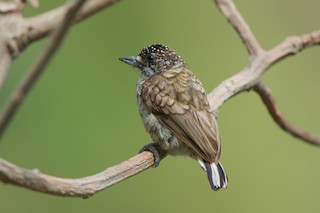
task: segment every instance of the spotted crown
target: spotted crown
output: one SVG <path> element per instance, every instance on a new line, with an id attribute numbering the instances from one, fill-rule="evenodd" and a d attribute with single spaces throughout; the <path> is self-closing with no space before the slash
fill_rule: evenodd
<path id="1" fill-rule="evenodd" d="M 157 65 L 161 65 L 156 67 L 163 69 L 169 69 L 175 66 L 187 66 L 184 60 L 178 55 L 176 51 L 175 51 L 169 47 L 161 44 L 153 44 L 143 49 L 142 50 L 139 55 L 144 62 L 150 64 L 150 67 L 152 64 Z"/>

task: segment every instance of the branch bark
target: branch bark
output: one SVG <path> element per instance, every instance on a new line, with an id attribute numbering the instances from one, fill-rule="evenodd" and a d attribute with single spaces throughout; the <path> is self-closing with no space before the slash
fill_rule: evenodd
<path id="1" fill-rule="evenodd" d="M 208 100 L 213 110 L 217 111 L 224 102 L 240 92 L 254 89 L 261 97 L 275 121 L 279 125 L 286 131 L 297 137 L 312 144 L 320 145 L 319 138 L 303 131 L 289 123 L 280 112 L 270 91 L 261 81 L 263 74 L 267 71 L 269 67 L 289 56 L 294 54 L 308 47 L 320 44 L 320 30 L 298 36 L 289 37 L 274 48 L 268 51 L 263 49 L 231 0 L 215 0 L 215 2 L 223 14 L 235 29 L 244 43 L 249 53 L 249 59 L 247 65 L 238 73 L 224 81 L 208 94 Z M 27 170 L 16 166 L 4 160 L 0 160 L 0 180 L 3 182 L 25 187 L 29 189 L 56 195 L 79 197 L 87 197 L 144 170 L 153 165 L 153 155 L 149 152 L 144 152 L 120 164 L 110 168 L 98 174 L 84 178 L 70 179 L 59 178 L 46 175 L 34 170 Z M 54 29 L 60 17 L 69 6 L 65 5 L 57 9 L 42 15 L 27 20 L 29 31 L 30 40 L 33 41 L 45 36 Z M 99 0 L 91 0 L 79 13 L 77 20 L 81 20 L 84 18 L 117 1 Z"/>
<path id="2" fill-rule="evenodd" d="M 82 178 L 71 179 L 55 177 L 40 173 L 38 170 L 28 170 L 17 166 L 0 158 L 0 180 L 4 183 L 12 184 L 33 190 L 53 195 L 73 197 L 79 197 L 86 198 L 91 196 L 98 192 L 115 184 L 144 170 L 148 168 L 154 164 L 153 154 L 149 152 L 143 152 L 115 166 L 107 168 L 106 170 L 94 175 Z"/>
<path id="3" fill-rule="evenodd" d="M 4 48 L 0 49 L 0 85 L 3 85 L 4 81 L 5 80 L 11 65 L 12 61 L 12 59 L 10 55 Z"/>
<path id="4" fill-rule="evenodd" d="M 320 44 L 320 30 L 318 30 L 309 33 L 297 36 L 290 36 L 285 39 L 285 40 L 274 48 L 269 51 L 267 56 L 268 60 L 268 63 L 273 64 L 287 57 L 287 56 L 296 54 L 306 48 L 309 47 Z"/>
<path id="5" fill-rule="evenodd" d="M 42 38 L 48 35 L 51 31 L 55 29 L 62 20 L 64 16 L 69 9 L 71 5 L 66 3 L 65 5 L 53 10 L 37 16 L 26 19 L 26 24 L 29 30 L 28 35 L 30 41 L 34 41 Z M 77 22 L 78 22 L 116 3 L 122 0 L 89 0 L 78 13 L 76 18 Z"/>

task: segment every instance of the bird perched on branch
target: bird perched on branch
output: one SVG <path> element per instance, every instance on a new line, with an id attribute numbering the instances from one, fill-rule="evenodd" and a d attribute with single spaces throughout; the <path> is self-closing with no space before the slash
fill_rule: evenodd
<path id="1" fill-rule="evenodd" d="M 120 58 L 120 60 L 140 70 L 140 76 L 137 84 L 137 88 L 136 92 L 140 114 L 145 127 L 151 136 L 153 143 L 144 146 L 141 151 L 150 151 L 154 154 L 155 160 L 155 166 L 157 166 L 162 158 L 168 155 L 186 155 L 198 160 L 202 168 L 206 171 L 210 185 L 213 190 L 218 190 L 227 186 L 227 176 L 219 160 L 221 152 L 221 139 L 215 117 L 209 105 L 204 88 L 201 83 L 188 67 L 184 60 L 173 50 L 167 46 L 159 44 L 154 44 L 143 49 L 138 56 L 133 56 Z"/>

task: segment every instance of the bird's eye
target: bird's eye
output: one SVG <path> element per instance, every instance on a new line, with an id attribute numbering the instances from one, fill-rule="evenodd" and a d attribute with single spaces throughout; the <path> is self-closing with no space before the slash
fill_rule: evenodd
<path id="1" fill-rule="evenodd" d="M 150 54 L 146 56 L 146 59 L 148 63 L 150 63 L 154 62 L 155 58 L 156 57 L 152 54 Z"/>

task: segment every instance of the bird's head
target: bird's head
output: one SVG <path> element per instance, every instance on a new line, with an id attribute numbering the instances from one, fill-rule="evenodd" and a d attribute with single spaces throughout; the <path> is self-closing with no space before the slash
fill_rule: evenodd
<path id="1" fill-rule="evenodd" d="M 160 44 L 154 44 L 147 47 L 142 49 L 142 50 L 138 56 L 132 56 L 128 57 L 120 58 L 121 61 L 126 63 L 140 70 L 142 75 L 149 77 L 153 76 L 153 75 L 161 73 L 172 68 L 178 68 L 187 66 L 184 60 L 173 50 L 167 46 Z"/>

